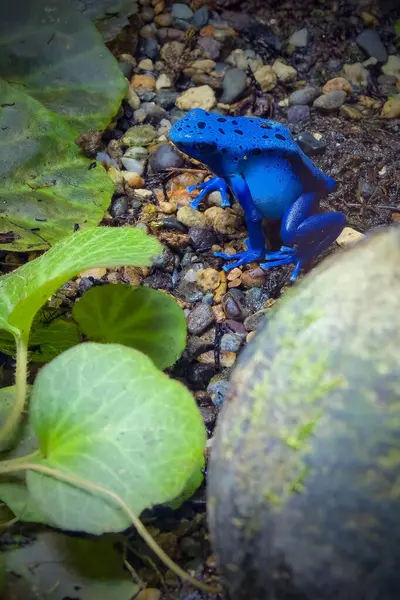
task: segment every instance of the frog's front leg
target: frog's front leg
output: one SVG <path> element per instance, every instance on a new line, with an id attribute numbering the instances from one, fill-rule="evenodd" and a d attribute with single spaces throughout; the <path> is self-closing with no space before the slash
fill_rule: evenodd
<path id="1" fill-rule="evenodd" d="M 247 263 L 259 260 L 265 253 L 265 237 L 261 226 L 262 216 L 258 211 L 253 203 L 249 189 L 244 179 L 240 176 L 231 176 L 230 182 L 236 198 L 244 210 L 245 214 L 248 237 L 245 241 L 247 247 L 246 251 L 230 255 L 225 253 L 217 252 L 213 255 L 229 260 L 235 260 L 235 262 L 224 265 L 223 268 L 226 272 L 231 269 Z"/>
<path id="2" fill-rule="evenodd" d="M 314 193 L 301 194 L 299 199 L 289 207 L 283 217 L 280 234 L 285 245 L 277 252 L 267 252 L 266 257 L 267 262 L 261 264 L 262 269 L 280 265 L 295 263 L 295 268 L 290 279 L 295 281 L 302 266 L 320 254 L 331 245 L 343 230 L 345 223 L 345 216 L 339 212 L 333 212 L 321 214 L 312 214 L 317 210 L 319 203 L 318 196 Z"/>
<path id="3" fill-rule="evenodd" d="M 197 190 L 202 190 L 198 196 L 189 204 L 193 209 L 197 209 L 200 203 L 204 197 L 214 191 L 220 191 L 222 198 L 222 207 L 230 207 L 230 202 L 228 194 L 229 190 L 228 186 L 224 179 L 220 177 L 214 177 L 203 183 L 199 184 L 195 186 L 189 186 L 186 190 L 190 193 Z"/>

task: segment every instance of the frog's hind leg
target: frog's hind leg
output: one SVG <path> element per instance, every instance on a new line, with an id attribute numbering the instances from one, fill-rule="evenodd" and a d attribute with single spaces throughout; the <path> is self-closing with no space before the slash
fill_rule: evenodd
<path id="1" fill-rule="evenodd" d="M 302 266 L 320 254 L 332 244 L 342 231 L 345 224 L 345 216 L 339 212 L 335 212 L 320 214 L 311 214 L 318 208 L 318 201 L 315 194 L 304 194 L 288 209 L 283 218 L 281 229 L 281 237 L 284 244 L 280 251 L 266 254 L 266 262 L 260 265 L 264 268 L 292 263 L 296 265 L 291 277 L 292 282 L 296 279 Z"/>

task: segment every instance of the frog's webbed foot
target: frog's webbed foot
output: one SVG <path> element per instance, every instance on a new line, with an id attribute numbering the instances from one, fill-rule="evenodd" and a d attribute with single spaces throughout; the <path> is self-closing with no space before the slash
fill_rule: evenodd
<path id="1" fill-rule="evenodd" d="M 229 254 L 220 252 L 215 252 L 214 256 L 222 258 L 228 260 L 235 260 L 235 262 L 227 264 L 222 267 L 224 271 L 228 271 L 236 267 L 252 262 L 257 262 L 262 256 L 265 250 L 251 248 L 249 243 L 249 239 L 246 239 L 245 242 L 247 249 L 246 251 L 233 254 Z"/>
<path id="2" fill-rule="evenodd" d="M 261 268 L 266 269 L 271 267 L 280 266 L 293 263 L 296 263 L 296 265 L 290 280 L 295 281 L 302 266 L 304 261 L 301 260 L 297 253 L 295 249 L 283 245 L 279 251 L 271 252 L 267 252 L 265 256 L 266 262 L 260 264 Z"/>
<path id="3" fill-rule="evenodd" d="M 197 209 L 201 201 L 209 194 L 214 191 L 220 191 L 222 198 L 222 207 L 230 207 L 231 204 L 229 198 L 228 194 L 229 190 L 228 186 L 223 178 L 218 177 L 214 177 L 209 180 L 203 183 L 199 184 L 195 186 L 189 186 L 186 190 L 190 193 L 194 191 L 201 190 L 200 194 L 189 204 L 193 209 Z"/>

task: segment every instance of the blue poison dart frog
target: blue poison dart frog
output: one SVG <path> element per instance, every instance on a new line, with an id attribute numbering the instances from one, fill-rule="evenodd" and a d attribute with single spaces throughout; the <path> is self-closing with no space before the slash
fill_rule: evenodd
<path id="1" fill-rule="evenodd" d="M 247 251 L 235 254 L 215 253 L 215 255 L 227 259 L 236 259 L 232 263 L 224 266 L 225 270 L 262 259 L 267 262 L 261 263 L 262 268 L 294 263 L 295 267 L 290 280 L 294 281 L 303 265 L 323 252 L 340 234 L 345 224 L 345 217 L 341 212 L 318 213 L 320 199 L 336 188 L 335 180 L 321 172 L 296 144 L 287 128 L 275 121 L 248 117 L 226 117 L 195 108 L 174 124 L 170 131 L 170 139 L 181 151 L 206 165 L 216 176 L 201 185 L 189 187 L 187 191 L 202 190 L 190 206 L 197 208 L 202 199 L 210 192 L 218 190 L 222 196 L 222 207 L 230 206 L 228 195 L 229 190 L 241 205 L 245 213 L 248 236 L 246 240 Z M 283 245 L 279 251 L 266 251 L 262 222 L 263 218 L 280 219 L 281 223 L 280 233 Z"/>

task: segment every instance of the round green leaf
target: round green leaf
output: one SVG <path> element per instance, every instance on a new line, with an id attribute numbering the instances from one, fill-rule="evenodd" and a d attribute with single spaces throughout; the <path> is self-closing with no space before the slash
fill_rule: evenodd
<path id="1" fill-rule="evenodd" d="M 105 343 L 118 343 L 135 348 L 149 356 L 160 369 L 164 369 L 174 364 L 184 350 L 186 341 L 186 322 L 184 314 L 173 298 L 157 290 L 143 287 L 133 289 L 128 285 L 117 284 L 91 288 L 74 306 L 73 317 L 90 340 Z"/>
<path id="2" fill-rule="evenodd" d="M 41 455 L 40 464 L 74 475 L 113 491 L 121 497 L 137 515 L 156 504 L 165 503 L 179 496 L 196 469 L 201 470 L 206 437 L 203 421 L 193 398 L 186 388 L 158 370 L 149 358 L 136 350 L 115 344 L 99 344 L 90 342 L 69 349 L 43 368 L 38 375 L 34 384 L 30 403 L 32 424 L 40 443 Z M 26 484 L 40 510 L 60 528 L 97 534 L 125 529 L 130 523 L 129 518 L 107 498 L 57 480 L 34 471 L 28 471 Z"/>
<path id="3" fill-rule="evenodd" d="M 78 131 L 100 130 L 106 127 L 117 112 L 126 89 L 126 82 L 116 60 L 105 46 L 101 35 L 93 24 L 76 10 L 71 3 L 60 0 L 1 0 L 0 5 L 0 77 L 20 88 L 26 94 L 34 98 L 51 111 L 62 117 Z M 46 161 L 52 158 L 50 146 L 42 158 Z M 25 139 L 21 144 L 20 152 L 24 154 Z M 4 136 L 9 139 L 10 131 Z"/>
<path id="4" fill-rule="evenodd" d="M 18 251 L 47 249 L 60 239 L 74 231 L 77 224 L 81 229 L 98 224 L 109 204 L 114 186 L 101 164 L 90 170 L 90 161 L 82 155 L 75 141 L 77 134 L 67 123 L 17 86 L 8 84 L 0 79 L 0 129 L 5 133 L 0 140 L 0 193 L 1 201 L 0 228 L 0 249 Z"/>
<path id="5" fill-rule="evenodd" d="M 81 335 L 76 323 L 60 318 L 49 321 L 48 322 L 43 314 L 39 312 L 33 322 L 29 338 L 29 361 L 34 362 L 43 363 L 48 362 L 67 349 L 81 342 Z M 8 355 L 15 355 L 15 341 L 13 335 L 9 332 L 4 330 L 0 330 L 0 351 Z"/>
<path id="6" fill-rule="evenodd" d="M 160 249 L 160 244 L 156 239 L 145 235 L 142 231 L 132 228 L 104 228 L 88 229 L 74 233 L 60 241 L 44 254 L 38 258 L 25 264 L 12 273 L 0 277 L 0 327 L 18 335 L 23 331 L 28 332 L 35 314 L 54 292 L 65 283 L 84 270 L 102 266 L 109 267 L 126 265 L 145 266 L 151 264 L 151 259 Z"/>
<path id="7" fill-rule="evenodd" d="M 117 551 L 113 539 L 79 539 L 54 531 L 40 532 L 32 544 L 5 550 L 3 555 L 7 572 L 7 585 L 4 600 L 10 600 L 18 598 L 26 600 L 35 600 L 40 598 L 52 600 L 64 600 L 68 598 L 83 600 L 108 600 L 114 598 L 120 600 L 131 600 L 139 591 L 138 585 L 133 581 L 129 573 L 124 567 L 122 553 Z"/>

